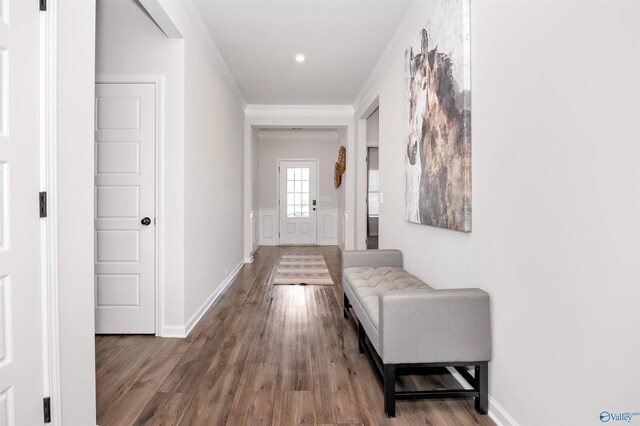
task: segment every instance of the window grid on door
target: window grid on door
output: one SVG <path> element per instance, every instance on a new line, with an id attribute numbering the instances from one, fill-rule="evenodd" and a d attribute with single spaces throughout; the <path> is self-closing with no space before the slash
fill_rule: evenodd
<path id="1" fill-rule="evenodd" d="M 310 168 L 300 167 L 302 168 L 287 168 L 287 202 L 286 206 L 287 210 L 287 218 L 310 218 L 309 195 L 309 176 Z"/>

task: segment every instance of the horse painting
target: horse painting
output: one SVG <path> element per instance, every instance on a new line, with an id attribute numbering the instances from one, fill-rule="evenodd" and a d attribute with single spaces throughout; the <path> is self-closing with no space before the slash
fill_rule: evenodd
<path id="1" fill-rule="evenodd" d="M 471 169 L 470 110 L 464 106 L 469 92 L 460 88 L 463 84 L 454 78 L 454 59 L 431 42 L 429 32 L 423 29 L 415 52 L 412 46 L 406 53 L 408 109 L 408 126 L 405 157 L 406 171 L 406 217 L 408 221 L 467 232 L 471 231 Z"/>

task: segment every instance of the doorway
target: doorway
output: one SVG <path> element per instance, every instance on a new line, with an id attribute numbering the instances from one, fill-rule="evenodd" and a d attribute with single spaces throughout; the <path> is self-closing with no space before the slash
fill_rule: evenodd
<path id="1" fill-rule="evenodd" d="M 278 165 L 279 185 L 278 198 L 280 224 L 279 233 L 280 245 L 317 245 L 317 178 L 318 160 L 302 160 L 298 161 L 288 160 L 279 160 Z"/>
<path id="2" fill-rule="evenodd" d="M 379 168 L 379 109 L 375 108 L 373 112 L 366 118 L 366 179 L 367 185 L 366 208 L 366 245 L 367 249 L 379 249 L 379 224 L 381 197 L 380 191 Z"/>
<path id="3" fill-rule="evenodd" d="M 379 245 L 378 241 L 379 235 L 379 203 L 380 199 L 379 188 L 379 147 L 367 147 L 367 186 L 368 190 L 367 197 L 367 249 L 378 249 Z"/>
<path id="4" fill-rule="evenodd" d="M 155 248 L 156 128 L 156 83 L 97 83 L 96 88 L 95 161 L 95 304 L 96 334 L 154 334 L 156 330 Z"/>

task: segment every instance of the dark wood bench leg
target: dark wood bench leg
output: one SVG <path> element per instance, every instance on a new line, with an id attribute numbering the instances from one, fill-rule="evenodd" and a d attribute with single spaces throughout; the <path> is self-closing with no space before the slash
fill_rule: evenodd
<path id="1" fill-rule="evenodd" d="M 475 366 L 475 376 L 479 394 L 479 397 L 475 397 L 475 408 L 478 413 L 484 415 L 488 413 L 488 365 L 487 361 Z"/>
<path id="2" fill-rule="evenodd" d="M 346 295 L 346 293 L 343 293 L 344 297 L 343 306 L 343 314 L 345 319 L 348 318 L 348 309 L 350 305 L 349 306 L 349 301 Z"/>
<path id="3" fill-rule="evenodd" d="M 384 364 L 384 398 L 385 412 L 388 417 L 395 417 L 395 364 Z"/>
<path id="4" fill-rule="evenodd" d="M 366 334 L 364 329 L 361 323 L 358 320 L 358 342 L 359 350 L 360 354 L 365 352 L 365 342 Z"/>

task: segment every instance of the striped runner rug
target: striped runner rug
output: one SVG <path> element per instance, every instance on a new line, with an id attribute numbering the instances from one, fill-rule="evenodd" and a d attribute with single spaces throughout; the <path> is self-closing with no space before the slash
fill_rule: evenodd
<path id="1" fill-rule="evenodd" d="M 279 285 L 332 285 L 334 284 L 323 256 L 318 254 L 310 253 L 291 253 L 283 255 L 279 263 L 274 280 L 274 284 Z"/>

